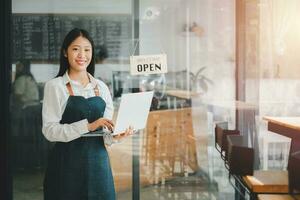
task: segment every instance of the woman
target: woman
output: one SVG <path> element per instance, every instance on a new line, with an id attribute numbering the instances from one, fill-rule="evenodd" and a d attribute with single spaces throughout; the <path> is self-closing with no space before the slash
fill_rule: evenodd
<path id="1" fill-rule="evenodd" d="M 16 62 L 16 69 L 15 80 L 12 86 L 11 103 L 11 131 L 13 139 L 13 143 L 12 147 L 13 153 L 13 164 L 14 168 L 20 170 L 31 169 L 35 167 L 40 167 L 41 162 L 39 155 L 36 150 L 36 138 L 40 133 L 40 127 L 41 113 L 41 105 L 39 99 L 39 90 L 38 85 L 35 79 L 30 70 L 30 60 L 24 59 Z M 25 156 L 28 155 L 31 154 L 29 158 Z"/>
<path id="2" fill-rule="evenodd" d="M 32 74 L 30 70 L 30 61 L 28 60 L 23 60 L 16 63 L 16 71 L 15 80 L 13 84 L 13 100 L 12 104 L 15 106 L 19 106 L 22 109 L 28 107 L 26 106 L 36 105 L 39 101 L 39 94 L 38 87 L 37 83 Z"/>
<path id="3" fill-rule="evenodd" d="M 60 54 L 60 67 L 59 72 L 56 78 L 46 83 L 44 92 L 43 111 L 43 133 L 48 140 L 56 143 L 49 156 L 49 160 L 44 182 L 44 200 L 115 200 L 115 195 L 114 184 L 110 166 L 109 159 L 104 143 L 110 141 L 109 137 L 80 137 L 86 133 L 101 128 L 105 128 L 112 130 L 114 125 L 111 120 L 113 112 L 113 102 L 109 91 L 106 85 L 101 81 L 94 78 L 93 75 L 95 66 L 94 55 L 94 44 L 87 31 L 75 28 L 68 33 L 63 42 Z M 128 128 L 125 132 L 112 140 L 118 140 L 132 134 L 132 128 Z"/>

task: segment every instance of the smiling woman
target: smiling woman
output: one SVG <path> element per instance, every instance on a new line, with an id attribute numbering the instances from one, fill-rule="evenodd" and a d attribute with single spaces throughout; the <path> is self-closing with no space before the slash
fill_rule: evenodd
<path id="1" fill-rule="evenodd" d="M 114 183 L 111 170 L 109 157 L 105 145 L 111 141 L 112 136 L 102 137 L 81 137 L 86 133 L 101 128 L 106 128 L 112 131 L 114 126 L 113 122 L 111 121 L 113 112 L 113 103 L 107 86 L 101 81 L 94 78 L 93 74 L 95 66 L 94 59 L 94 44 L 88 32 L 82 29 L 75 28 L 69 32 L 66 36 L 61 49 L 60 70 L 57 77 L 47 82 L 45 86 L 43 106 L 43 135 L 51 142 L 56 142 L 50 153 L 47 169 L 44 182 L 44 200 L 50 200 L 65 199 L 80 200 L 84 199 L 89 200 L 115 200 L 115 192 Z M 130 128 L 118 138 L 127 136 L 133 132 Z"/>

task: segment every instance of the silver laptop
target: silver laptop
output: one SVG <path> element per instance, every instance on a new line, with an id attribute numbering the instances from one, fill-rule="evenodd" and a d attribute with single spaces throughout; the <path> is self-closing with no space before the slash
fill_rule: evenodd
<path id="1" fill-rule="evenodd" d="M 136 130 L 140 130 L 145 128 L 146 126 L 148 116 L 153 96 L 153 91 L 149 91 L 151 92 L 146 92 L 132 93 L 122 94 L 119 108 L 115 125 L 113 132 L 110 134 L 115 135 L 125 132 L 126 129 L 130 126 L 131 126 Z M 102 136 L 109 131 L 105 129 L 101 130 L 99 130 L 87 133 L 82 136 L 83 137 L 98 136 Z"/>

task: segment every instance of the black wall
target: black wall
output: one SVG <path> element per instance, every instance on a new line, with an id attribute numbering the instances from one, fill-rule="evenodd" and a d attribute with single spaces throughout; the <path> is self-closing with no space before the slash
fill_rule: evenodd
<path id="1" fill-rule="evenodd" d="M 89 32 L 94 41 L 96 53 L 98 51 L 100 46 L 105 45 L 108 51 L 109 57 L 111 59 L 118 59 L 118 57 L 128 57 L 130 53 L 121 51 L 122 48 L 129 49 L 132 35 L 132 25 L 131 21 L 132 16 L 127 14 L 77 14 L 28 14 L 12 14 L 12 60 L 16 61 L 20 59 L 30 59 L 37 62 L 55 62 L 59 61 L 59 54 L 61 45 L 66 34 L 72 29 L 76 27 L 85 29 Z"/>
<path id="2" fill-rule="evenodd" d="M 0 34 L 0 200 L 12 200 L 12 180 L 10 171 L 9 160 L 9 123 L 9 93 L 11 78 L 11 44 L 10 46 L 11 38 L 11 4 L 12 4 L 11 0 L 0 0 L 0 27 L 1 25 Z"/>

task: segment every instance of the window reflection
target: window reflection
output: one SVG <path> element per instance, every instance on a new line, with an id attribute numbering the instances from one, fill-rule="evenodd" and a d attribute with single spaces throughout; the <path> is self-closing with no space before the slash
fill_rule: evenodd
<path id="1" fill-rule="evenodd" d="M 45 165 L 45 156 L 47 153 L 47 148 L 48 144 L 41 134 L 41 127 L 42 123 L 41 114 L 41 100 L 42 96 L 38 93 L 44 89 L 37 83 L 35 78 L 31 72 L 31 65 L 30 60 L 23 59 L 16 63 L 15 78 L 12 85 L 11 104 L 11 132 L 13 144 L 12 146 L 13 150 L 13 165 L 15 170 L 18 171 L 30 170 L 43 168 Z"/>
<path id="2" fill-rule="evenodd" d="M 12 120 L 13 135 L 14 156 L 16 172 L 14 178 L 15 199 L 23 199 L 27 194 L 36 196 L 36 199 L 41 199 L 44 168 L 48 150 L 51 145 L 43 137 L 41 131 L 41 108 L 44 83 L 54 77 L 58 71 L 58 48 L 65 33 L 73 25 L 82 26 L 93 34 L 99 58 L 96 63 L 95 77 L 102 79 L 110 88 L 117 110 L 119 98 L 122 93 L 152 90 L 156 90 L 147 127 L 140 135 L 140 152 L 134 152 L 140 155 L 141 199 L 214 199 L 221 193 L 231 199 L 232 189 L 228 187 L 226 172 L 211 148 L 211 134 L 207 134 L 206 108 L 202 107 L 204 102 L 223 101 L 233 101 L 235 97 L 234 62 L 234 3 L 230 0 L 224 5 L 216 1 L 178 1 L 174 2 L 156 1 L 141 1 L 140 34 L 140 54 L 150 54 L 164 52 L 168 55 L 169 70 L 167 74 L 136 77 L 129 75 L 129 57 L 133 51 L 131 1 L 113 2 L 107 3 L 92 1 L 85 2 L 84 5 L 57 1 L 51 2 L 44 1 L 38 2 L 29 1 L 28 5 L 38 5 L 31 9 L 19 0 L 14 0 L 15 24 L 14 63 L 24 58 L 32 59 L 31 71 L 38 85 L 39 96 L 37 104 L 29 106 L 21 112 L 24 114 L 12 116 L 21 119 Z M 132 140 L 128 139 L 121 144 L 109 148 L 118 199 L 132 199 Z M 235 116 L 234 110 L 230 108 L 223 111 L 213 113 L 215 119 L 228 120 L 231 126 L 234 126 Z M 30 26 L 30 37 L 23 31 Z M 48 9 L 44 9 L 48 3 L 52 4 Z M 26 20 L 21 17 L 25 11 Z M 13 123 L 19 120 L 20 124 Z M 27 46 L 32 41 L 32 46 Z"/>

